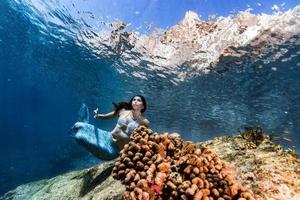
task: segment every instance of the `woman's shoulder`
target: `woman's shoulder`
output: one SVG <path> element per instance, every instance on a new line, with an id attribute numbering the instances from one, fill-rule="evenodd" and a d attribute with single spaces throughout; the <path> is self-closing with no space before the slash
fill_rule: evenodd
<path id="1" fill-rule="evenodd" d="M 126 110 L 125 108 L 121 108 L 123 109 L 119 110 L 118 115 L 120 116 L 125 113 L 129 112 L 131 110 Z"/>

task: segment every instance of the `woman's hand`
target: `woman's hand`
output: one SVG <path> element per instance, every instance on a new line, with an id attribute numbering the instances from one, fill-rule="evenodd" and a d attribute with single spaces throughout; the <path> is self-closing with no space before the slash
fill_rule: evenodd
<path id="1" fill-rule="evenodd" d="M 99 118 L 100 116 L 101 115 L 97 112 L 99 111 L 98 107 L 93 111 L 94 113 L 94 118 Z"/>
<path id="2" fill-rule="evenodd" d="M 98 113 L 99 111 L 99 109 L 97 108 L 93 111 L 94 113 L 94 118 L 99 119 L 108 119 L 116 116 L 116 115 L 115 111 L 109 112 L 111 113 L 103 114 Z"/>

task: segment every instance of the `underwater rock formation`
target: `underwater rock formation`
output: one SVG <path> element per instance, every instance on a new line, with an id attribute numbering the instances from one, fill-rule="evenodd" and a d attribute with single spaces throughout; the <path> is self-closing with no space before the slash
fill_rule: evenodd
<path id="1" fill-rule="evenodd" d="M 266 200 L 300 200 L 300 158 L 293 150 L 289 149 L 285 150 L 279 145 L 271 141 L 269 136 L 265 135 L 261 139 L 252 133 L 245 133 L 244 137 L 240 135 L 218 137 L 208 141 L 197 143 L 190 149 L 200 149 L 201 153 L 204 157 L 210 155 L 214 155 L 212 160 L 216 160 L 224 166 L 226 166 L 220 174 L 226 173 L 232 177 L 236 183 L 240 184 L 247 190 L 252 191 L 255 198 L 259 196 Z M 66 173 L 55 177 L 21 185 L 0 197 L 1 200 L 22 200 L 26 199 L 53 200 L 120 200 L 124 198 L 123 195 L 128 190 L 120 181 L 113 178 L 112 175 L 115 160 L 86 169 Z M 156 167 L 156 174 L 152 172 L 152 179 L 160 186 L 162 182 L 166 184 L 166 188 L 154 186 L 150 189 L 161 196 L 161 190 L 171 190 L 180 185 L 183 180 L 181 174 L 170 171 L 177 171 L 175 167 L 165 162 L 163 162 Z M 198 156 L 190 156 L 189 151 L 191 143 L 185 142 L 185 148 L 179 149 L 188 149 L 184 152 L 180 151 L 186 156 L 181 156 L 177 161 L 180 167 L 177 169 L 181 173 L 189 165 L 188 160 Z M 158 137 L 171 138 L 171 142 L 176 144 L 182 142 L 179 137 L 173 134 L 163 134 Z M 188 191 L 189 195 L 196 189 L 194 185 L 192 188 L 192 181 Z M 187 174 L 197 173 L 197 169 L 192 171 L 186 170 Z M 145 175 L 151 177 L 151 168 Z M 128 178 L 132 179 L 133 176 L 132 171 Z M 184 178 L 192 178 L 184 173 Z M 156 160 L 162 156 L 157 153 Z M 148 181 L 139 183 L 147 185 Z M 170 174 L 166 178 L 164 174 Z M 260 139 L 258 143 L 254 140 Z M 161 151 L 161 153 L 166 152 L 172 151 Z M 197 180 L 193 181 L 198 184 Z M 174 154 L 177 150 L 173 150 Z M 214 190 L 212 193 L 218 192 Z M 181 147 L 184 147 L 183 142 Z M 173 149 L 171 144 L 170 149 Z M 147 164 L 143 162 L 140 164 Z"/>
<path id="2" fill-rule="evenodd" d="M 169 200 L 176 199 L 211 200 L 209 199 L 228 200 L 234 199 L 243 200 L 255 200 L 252 191 L 245 188 L 240 184 L 235 182 L 233 177 L 228 172 L 229 168 L 226 168 L 226 164 L 213 152 L 206 148 L 196 148 L 192 142 L 185 142 L 180 139 L 179 135 L 159 134 L 143 126 L 139 126 L 131 136 L 129 144 L 126 144 L 113 169 L 113 177 L 119 180 L 126 185 L 126 191 L 124 195 L 124 200 L 133 200 L 138 199 L 142 200 L 169 199 Z"/>
<path id="3" fill-rule="evenodd" d="M 236 180 L 244 186 L 252 190 L 255 194 L 260 195 L 263 199 L 274 200 L 296 200 L 300 199 L 300 157 L 296 154 L 294 149 L 284 149 L 282 146 L 271 141 L 271 136 L 263 134 L 263 139 L 262 139 L 256 135 L 255 130 L 242 132 L 241 135 L 235 136 L 226 136 L 214 138 L 214 140 L 204 142 L 196 145 L 199 147 L 208 147 L 217 153 L 221 159 L 226 160 L 228 165 L 237 169 L 233 174 Z"/>

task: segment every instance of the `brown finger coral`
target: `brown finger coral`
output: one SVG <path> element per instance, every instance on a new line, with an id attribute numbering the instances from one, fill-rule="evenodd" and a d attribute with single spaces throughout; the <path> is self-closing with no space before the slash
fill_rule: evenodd
<path id="1" fill-rule="evenodd" d="M 130 141 L 120 153 L 120 156 L 115 163 L 112 174 L 114 178 L 120 180 L 126 187 L 126 191 L 124 195 L 124 200 L 131 200 L 135 199 L 144 200 L 168 199 L 205 200 L 229 200 L 233 199 L 250 200 L 254 200 L 252 191 L 247 190 L 240 184 L 235 182 L 234 178 L 230 175 L 226 173 L 226 164 L 219 158 L 217 154 L 206 148 L 196 148 L 192 142 L 188 141 L 183 142 L 178 134 L 170 134 L 166 133 L 160 134 L 154 132 L 144 126 L 138 126 L 130 137 Z"/>

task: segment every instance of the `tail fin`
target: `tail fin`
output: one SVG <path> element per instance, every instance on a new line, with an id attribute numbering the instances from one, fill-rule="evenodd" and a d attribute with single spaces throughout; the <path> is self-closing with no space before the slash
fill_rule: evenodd
<path id="1" fill-rule="evenodd" d="M 81 122 L 89 123 L 89 110 L 87 106 L 85 106 L 87 105 L 83 103 L 80 108 L 80 109 L 78 113 L 78 121 Z"/>

